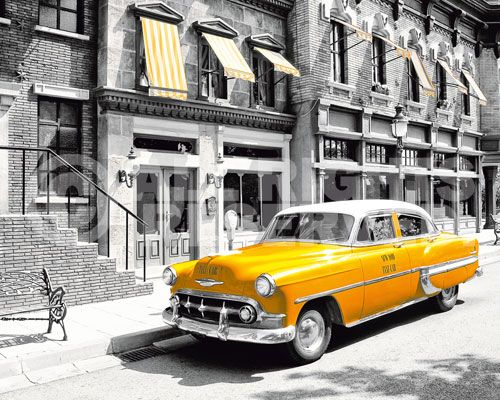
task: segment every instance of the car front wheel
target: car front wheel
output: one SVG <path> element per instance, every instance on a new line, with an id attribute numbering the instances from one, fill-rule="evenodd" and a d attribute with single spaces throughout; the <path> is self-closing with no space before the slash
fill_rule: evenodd
<path id="1" fill-rule="evenodd" d="M 328 346 L 331 338 L 332 330 L 332 324 L 328 312 L 321 306 L 316 308 L 305 308 L 300 314 L 296 326 L 296 331 L 295 338 L 290 342 L 286 344 L 286 350 L 290 359 L 295 363 L 300 364 L 305 364 L 313 362 L 321 358 Z"/>
<path id="2" fill-rule="evenodd" d="M 451 310 L 455 305 L 457 301 L 458 297 L 458 285 L 448 289 L 444 289 L 440 294 L 436 296 L 432 299 L 434 303 L 436 309 L 441 312 L 445 312 Z"/>

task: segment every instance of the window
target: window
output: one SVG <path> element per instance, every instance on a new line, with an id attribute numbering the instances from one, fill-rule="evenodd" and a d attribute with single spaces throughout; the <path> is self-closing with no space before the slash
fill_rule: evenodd
<path id="1" fill-rule="evenodd" d="M 473 172 L 477 171 L 476 164 L 477 157 L 469 156 L 465 156 L 461 155 L 459 158 L 459 165 L 460 171 L 468 171 Z"/>
<path id="2" fill-rule="evenodd" d="M 281 208 L 281 191 L 280 186 L 281 175 L 270 173 L 234 173 L 227 173 L 224 179 L 224 213 L 229 210 L 233 210 L 239 215 L 239 230 L 258 232 L 264 230 L 274 216 Z"/>
<path id="3" fill-rule="evenodd" d="M 453 154 L 441 153 L 436 153 L 438 152 L 434 153 L 434 168 L 445 169 L 455 169 L 455 158 Z"/>
<path id="4" fill-rule="evenodd" d="M 196 140 L 180 140 L 173 138 L 168 138 L 153 136 L 150 137 L 146 136 L 136 136 L 133 143 L 135 148 L 141 149 L 145 149 L 155 151 L 161 151 L 185 154 L 195 154 Z"/>
<path id="5" fill-rule="evenodd" d="M 0 17 L 4 17 L 6 15 L 5 10 L 6 12 L 5 1 L 6 0 L 0 0 Z"/>
<path id="6" fill-rule="evenodd" d="M 386 175 L 368 175 L 366 178 L 366 199 L 390 199 L 390 177 Z"/>
<path id="7" fill-rule="evenodd" d="M 395 238 L 395 233 L 391 216 L 379 216 L 375 217 L 367 217 L 362 221 L 358 235 L 357 242 L 377 242 L 390 240 Z"/>
<path id="8" fill-rule="evenodd" d="M 425 166 L 425 160 L 424 156 L 421 151 L 413 149 L 404 149 L 402 156 L 402 161 L 404 166 L 422 167 Z"/>
<path id="9" fill-rule="evenodd" d="M 242 157 L 254 159 L 278 160 L 282 159 L 282 148 L 265 147 L 249 146 L 245 146 L 234 144 L 229 143 L 224 145 L 224 156 L 235 157 Z"/>
<path id="10" fill-rule="evenodd" d="M 368 144 L 366 146 L 366 162 L 369 163 L 384 164 L 388 164 L 389 162 L 388 152 L 386 147 L 382 145 Z"/>
<path id="11" fill-rule="evenodd" d="M 146 55 L 145 46 L 143 38 L 142 24 L 140 19 L 136 19 L 136 50 L 137 48 L 136 57 L 136 87 L 139 89 L 146 90 L 150 86 L 147 71 Z"/>
<path id="12" fill-rule="evenodd" d="M 216 98 L 227 99 L 227 79 L 224 73 L 224 68 L 211 48 L 205 39 L 201 38 L 200 51 L 200 73 L 199 96 L 203 98 Z"/>
<path id="13" fill-rule="evenodd" d="M 424 235 L 430 233 L 429 225 L 427 221 L 421 217 L 408 215 L 399 215 L 398 218 L 402 236 L 405 237 L 410 237 Z"/>
<path id="14" fill-rule="evenodd" d="M 438 95 L 438 99 L 439 101 L 443 101 L 447 100 L 447 87 L 446 72 L 442 66 L 440 65 L 442 64 L 437 63 L 436 66 L 436 79 Z"/>
<path id="15" fill-rule="evenodd" d="M 295 213 L 280 216 L 275 218 L 267 235 L 264 240 L 303 240 L 322 241 L 342 243 L 348 241 L 351 233 L 355 218 L 350 215 L 338 213 Z"/>
<path id="16" fill-rule="evenodd" d="M 345 140 L 341 140 L 328 138 L 324 138 L 324 158 L 331 160 L 354 160 L 354 146 L 352 142 Z"/>
<path id="17" fill-rule="evenodd" d="M 373 53 L 373 58 L 372 62 L 373 66 L 373 83 L 376 84 L 382 84 L 380 85 L 386 84 L 385 67 L 385 44 L 383 40 L 374 36 L 372 45 Z"/>
<path id="18" fill-rule="evenodd" d="M 336 82 L 343 83 L 347 83 L 345 65 L 346 65 L 345 60 L 346 51 L 345 50 L 345 31 L 344 26 L 338 23 L 334 22 L 332 23 L 331 38 L 331 53 L 332 75 L 332 80 Z"/>
<path id="19" fill-rule="evenodd" d="M 471 114 L 471 98 L 469 92 L 470 94 L 470 85 L 468 80 L 466 79 L 464 74 L 462 72 L 461 77 L 461 81 L 465 86 L 467 89 L 467 93 L 462 93 L 462 114 L 468 116 L 472 115 Z"/>
<path id="20" fill-rule="evenodd" d="M 75 32 L 82 33 L 83 29 L 83 0 L 40 0 L 39 5 L 39 25 L 71 32 Z"/>
<path id="21" fill-rule="evenodd" d="M 70 163 L 74 165 L 79 165 L 79 156 L 81 152 L 81 103 L 56 99 L 40 98 L 38 106 L 38 143 L 39 147 L 46 147 L 51 149 Z M 78 190 L 80 183 L 76 175 L 68 171 L 67 167 L 62 165 L 52 158 L 49 166 L 47 162 L 47 156 L 44 152 L 39 158 L 38 169 L 39 192 L 47 192 L 47 179 L 49 179 L 49 191 L 61 195 L 67 195 L 67 191 L 71 189 L 72 195 L 76 195 L 73 190 Z"/>
<path id="22" fill-rule="evenodd" d="M 274 90 L 275 86 L 274 77 L 274 65 L 261 55 L 255 52 L 254 51 L 253 62 L 253 71 L 256 78 L 256 82 L 253 85 L 254 104 L 269 107 L 274 107 L 275 103 L 275 95 Z"/>
<path id="23" fill-rule="evenodd" d="M 408 69 L 408 100 L 415 102 L 420 102 L 420 82 L 414 65 L 411 59 L 407 61 Z"/>

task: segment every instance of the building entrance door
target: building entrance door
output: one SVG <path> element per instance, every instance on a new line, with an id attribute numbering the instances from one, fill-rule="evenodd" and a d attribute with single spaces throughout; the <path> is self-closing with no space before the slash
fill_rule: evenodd
<path id="1" fill-rule="evenodd" d="M 136 179 L 137 197 L 137 215 L 149 225 L 145 228 L 146 244 L 145 248 L 147 269 L 153 272 L 148 276 L 156 276 L 163 266 L 192 259 L 194 255 L 192 242 L 194 222 L 194 207 L 195 198 L 192 171 L 174 169 L 153 168 L 141 170 Z M 143 266 L 144 242 L 144 229 L 141 224 L 137 224 L 136 247 L 136 265 L 140 270 Z"/>

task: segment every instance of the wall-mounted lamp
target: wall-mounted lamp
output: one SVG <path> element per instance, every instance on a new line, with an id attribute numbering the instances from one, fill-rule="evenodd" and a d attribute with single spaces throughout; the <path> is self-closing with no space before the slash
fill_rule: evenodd
<path id="1" fill-rule="evenodd" d="M 393 120 L 391 125 L 392 131 L 393 136 L 397 139 L 397 144 L 398 150 L 403 150 L 404 146 L 403 142 L 403 138 L 407 137 L 409 121 L 405 115 L 403 111 L 404 111 L 404 107 L 399 104 L 395 108 L 396 110 L 396 114 Z"/>
<path id="2" fill-rule="evenodd" d="M 125 183 L 128 188 L 133 188 L 133 183 L 138 174 L 140 169 L 140 165 L 137 160 L 137 156 L 135 152 L 133 146 L 127 156 L 127 160 L 124 165 L 123 169 L 118 171 L 119 183 Z"/>
<path id="3" fill-rule="evenodd" d="M 224 178 L 224 176 L 220 175 L 219 176 L 212 173 L 207 173 L 207 185 L 214 184 L 217 189 L 220 189 L 222 186 Z"/>

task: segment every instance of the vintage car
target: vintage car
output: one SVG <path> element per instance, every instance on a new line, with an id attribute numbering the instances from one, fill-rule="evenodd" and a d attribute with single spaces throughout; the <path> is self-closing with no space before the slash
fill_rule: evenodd
<path id="1" fill-rule="evenodd" d="M 172 287 L 171 305 L 163 313 L 164 322 L 192 334 L 197 337 L 267 344 L 281 344 L 293 361 L 301 364 L 320 359 L 329 344 L 334 326 L 339 325 L 350 327 L 427 299 L 440 311 L 451 310 L 457 301 L 458 285 L 482 274 L 478 264 L 478 240 L 439 231 L 426 211 L 414 204 L 387 200 L 360 200 L 310 205 L 291 208 L 278 213 L 271 222 L 260 243 L 233 251 L 167 267 L 163 275 L 164 282 Z"/>

